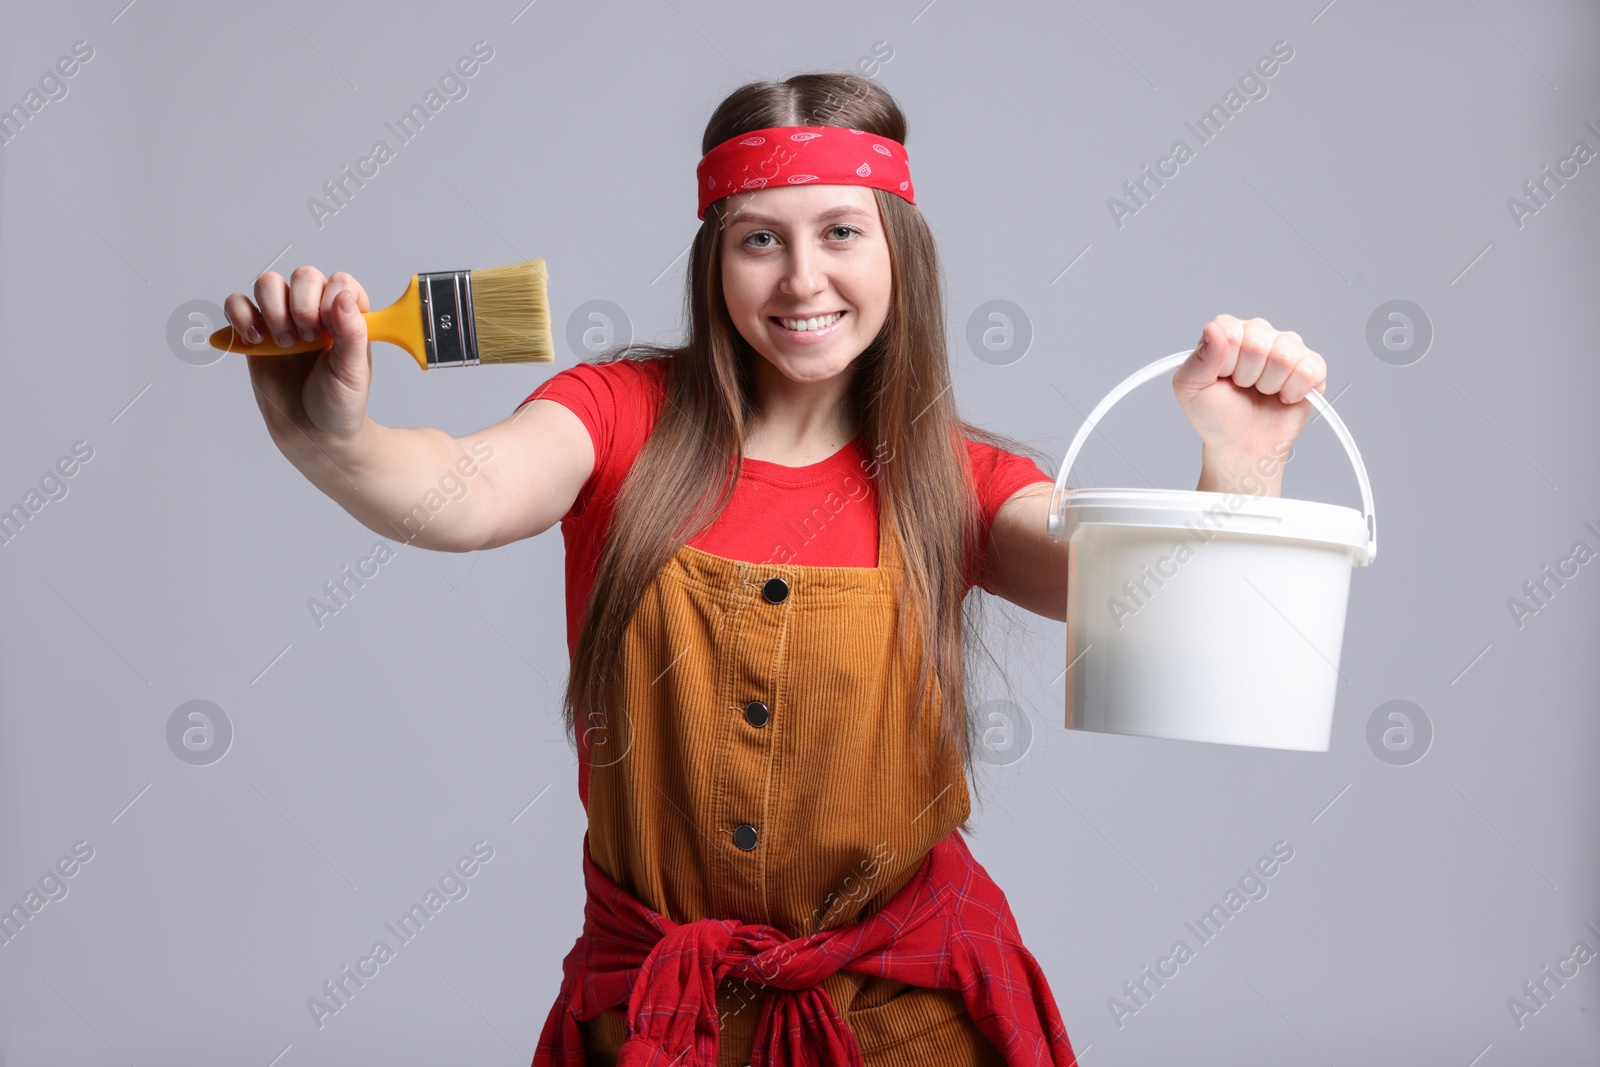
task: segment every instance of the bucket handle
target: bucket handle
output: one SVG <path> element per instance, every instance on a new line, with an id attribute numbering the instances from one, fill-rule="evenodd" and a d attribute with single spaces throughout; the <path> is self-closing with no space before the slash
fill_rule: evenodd
<path id="1" fill-rule="evenodd" d="M 1067 495 L 1066 478 L 1082 446 L 1099 421 L 1114 404 L 1136 387 L 1178 366 L 1192 354 L 1191 349 L 1161 358 L 1130 375 L 1110 392 L 1090 413 L 1070 445 L 1056 480 L 1051 502 L 1048 531 L 1051 536 L 1059 537 L 1064 533 L 1065 519 L 1061 508 Z M 1365 557 L 1359 565 L 1370 565 L 1376 558 L 1376 523 L 1372 493 L 1367 472 L 1359 452 L 1347 428 L 1328 401 L 1316 390 L 1311 390 L 1306 397 L 1326 419 L 1340 441 L 1353 465 L 1362 495 L 1364 520 L 1368 535 Z"/>

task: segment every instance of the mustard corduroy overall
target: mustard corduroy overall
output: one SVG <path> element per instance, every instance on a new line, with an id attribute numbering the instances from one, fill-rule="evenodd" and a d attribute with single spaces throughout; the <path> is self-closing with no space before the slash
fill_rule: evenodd
<path id="1" fill-rule="evenodd" d="M 881 517 L 877 568 L 766 564 L 734 560 L 682 545 L 650 584 L 625 632 L 619 685 L 608 704 L 615 712 L 577 721 L 592 745 L 587 798 L 590 855 L 603 872 L 645 904 L 680 924 L 713 917 L 773 925 L 792 937 L 847 924 L 876 910 L 912 877 L 929 848 L 967 818 L 971 805 L 963 768 L 953 751 L 930 770 L 927 755 L 937 747 L 938 680 L 926 688 L 919 723 L 914 686 L 920 635 L 902 631 L 895 606 L 904 573 L 898 540 Z M 958 990 L 928 989 L 841 969 L 821 983 L 857 1039 L 867 1067 L 1004 1064 L 1001 1054 L 975 1026 Z M 717 991 L 722 1028 L 719 1066 L 747 1064 L 764 991 L 759 985 L 732 980 Z M 581 1024 L 589 1063 L 610 1066 L 627 1033 L 622 1015 L 606 1010 Z"/>

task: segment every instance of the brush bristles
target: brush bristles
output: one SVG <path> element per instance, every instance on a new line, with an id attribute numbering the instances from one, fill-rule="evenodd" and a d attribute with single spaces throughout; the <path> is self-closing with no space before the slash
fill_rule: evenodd
<path id="1" fill-rule="evenodd" d="M 544 259 L 538 258 L 518 264 L 470 271 L 470 280 L 477 353 L 480 363 L 553 362 L 555 358 L 547 297 L 547 274 Z"/>

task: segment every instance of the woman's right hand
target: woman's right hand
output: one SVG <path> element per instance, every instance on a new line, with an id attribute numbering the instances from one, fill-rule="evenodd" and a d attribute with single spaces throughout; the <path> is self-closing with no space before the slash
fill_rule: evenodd
<path id="1" fill-rule="evenodd" d="M 290 457 L 313 449 L 337 463 L 336 455 L 353 451 L 367 421 L 366 411 L 370 380 L 371 353 L 364 313 L 371 309 L 366 291 L 350 274 L 340 271 L 327 278 L 314 267 L 303 265 L 294 270 L 289 281 L 273 271 L 263 272 L 254 282 L 255 303 L 240 291 L 230 294 L 222 305 L 232 327 L 249 344 L 269 337 L 285 347 L 301 338 L 311 340 L 321 328 L 333 337 L 332 345 L 317 352 L 246 357 L 257 401 L 273 441 Z"/>

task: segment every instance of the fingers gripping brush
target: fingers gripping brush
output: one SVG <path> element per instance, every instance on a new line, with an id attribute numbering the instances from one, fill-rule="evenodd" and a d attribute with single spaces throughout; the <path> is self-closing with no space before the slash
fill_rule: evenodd
<path id="1" fill-rule="evenodd" d="M 554 362 L 544 259 L 538 258 L 513 265 L 496 268 L 419 273 L 413 276 L 404 294 L 389 307 L 364 313 L 370 340 L 390 342 L 408 351 L 424 370 L 446 366 L 467 366 L 489 363 Z M 281 347 L 269 339 L 249 345 L 228 325 L 210 335 L 209 344 L 224 351 L 256 356 L 284 355 L 323 350 L 334 343 L 331 334 L 320 328 L 318 338 Z"/>

